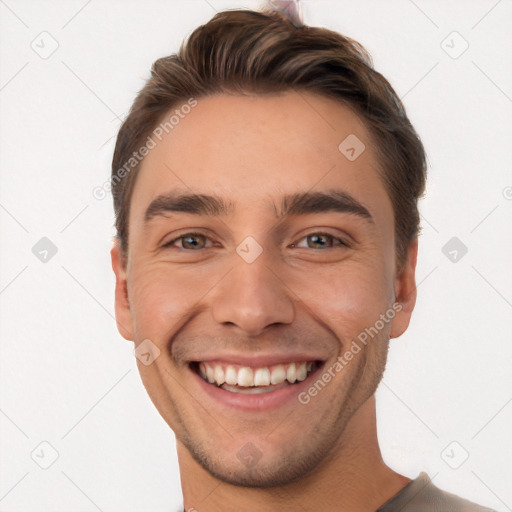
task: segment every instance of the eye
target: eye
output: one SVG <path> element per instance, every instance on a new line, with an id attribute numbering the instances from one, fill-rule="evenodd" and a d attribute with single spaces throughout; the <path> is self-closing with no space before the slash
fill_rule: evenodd
<path id="1" fill-rule="evenodd" d="M 350 247 L 343 240 L 328 233 L 314 232 L 305 236 L 297 243 L 292 244 L 291 247 L 300 248 L 323 249 L 329 249 L 337 246 Z M 162 246 L 164 248 L 174 248 L 192 251 L 196 251 L 214 246 L 213 244 L 207 245 L 211 240 L 205 235 L 201 233 L 192 233 L 186 233 L 169 241 Z M 306 246 L 301 242 L 304 240 L 306 241 Z M 175 245 L 178 241 L 180 245 Z"/>
<path id="2" fill-rule="evenodd" d="M 332 248 L 336 246 L 343 246 L 348 247 L 348 245 L 342 240 L 332 235 L 327 233 L 315 232 L 316 233 L 311 233 L 302 238 L 299 242 L 299 244 L 292 244 L 292 247 L 304 248 L 321 249 L 326 249 Z M 306 246 L 302 245 L 299 245 L 301 240 L 306 240 Z"/>
<path id="3" fill-rule="evenodd" d="M 209 239 L 208 237 L 200 233 L 187 233 L 182 235 L 171 240 L 163 245 L 164 248 L 169 248 L 174 246 L 176 242 L 181 241 L 181 247 L 175 247 L 179 249 L 192 250 L 197 250 L 207 248 L 206 243 Z"/>

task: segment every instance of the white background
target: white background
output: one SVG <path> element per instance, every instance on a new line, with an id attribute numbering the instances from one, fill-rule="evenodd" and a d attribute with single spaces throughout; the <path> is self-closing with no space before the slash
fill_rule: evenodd
<path id="1" fill-rule="evenodd" d="M 108 180 L 116 132 L 156 58 L 175 52 L 181 40 L 220 9 L 241 7 L 258 8 L 261 2 L 208 0 L 166 1 L 32 1 L 6 0 L 0 2 L 1 65 L 0 220 L 1 431 L 0 510 L 5 512 L 94 511 L 175 511 L 182 500 L 173 434 L 153 407 L 138 376 L 132 346 L 118 335 L 113 318 L 113 278 L 109 255 L 114 221 L 110 195 L 98 201 L 91 191 Z M 392 342 L 386 374 L 378 393 L 379 436 L 385 461 L 394 469 L 412 478 L 425 470 L 437 486 L 501 511 L 512 510 L 512 369 L 512 240 L 511 233 L 512 209 L 512 2 L 508 0 L 452 1 L 403 0 L 369 1 L 303 1 L 305 23 L 329 27 L 360 41 L 372 53 L 375 65 L 393 84 L 426 146 L 430 164 L 427 196 L 421 203 L 423 229 L 418 262 L 418 303 L 408 332 Z M 467 246 L 469 252 L 454 264 L 441 249 L 454 235 Z M 58 247 L 58 253 L 44 264 L 31 251 L 44 235 Z M 44 30 L 60 45 L 53 54 L 44 60 L 30 46 L 52 47 Z M 30 454 L 42 464 L 51 462 L 51 449 L 43 441 L 51 444 L 60 457 L 46 470 L 39 467 Z M 465 42 L 452 31 L 457 31 L 470 47 L 455 60 L 445 50 L 458 54 Z M 469 458 L 456 470 L 449 467 L 463 460 L 467 451 Z"/>

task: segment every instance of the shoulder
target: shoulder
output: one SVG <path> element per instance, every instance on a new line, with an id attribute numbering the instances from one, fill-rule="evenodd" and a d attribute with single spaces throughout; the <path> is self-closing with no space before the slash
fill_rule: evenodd
<path id="1" fill-rule="evenodd" d="M 454 494 L 441 490 L 434 485 L 426 473 L 422 472 L 418 477 L 407 484 L 400 492 L 379 508 L 377 512 L 395 512 L 399 511 L 404 512 L 495 512 L 494 510 L 479 505 L 462 498 Z"/>

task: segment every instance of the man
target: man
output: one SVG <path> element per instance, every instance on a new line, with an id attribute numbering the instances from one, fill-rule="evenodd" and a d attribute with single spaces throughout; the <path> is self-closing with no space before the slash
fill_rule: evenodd
<path id="1" fill-rule="evenodd" d="M 150 398 L 176 436 L 185 510 L 216 512 L 318 510 L 327 511 L 476 511 L 489 510 L 437 489 L 423 472 L 414 481 L 390 469 L 381 458 L 376 431 L 375 392 L 384 372 L 389 341 L 406 331 L 416 300 L 415 274 L 419 227 L 417 203 L 425 189 L 426 167 L 423 147 L 390 83 L 372 68 L 370 57 L 358 43 L 326 29 L 301 26 L 278 12 L 223 11 L 193 33 L 178 54 L 158 60 L 120 130 L 113 160 L 112 179 L 117 235 L 111 254 L 116 280 L 116 319 L 121 336 L 135 342 L 139 371 Z"/>

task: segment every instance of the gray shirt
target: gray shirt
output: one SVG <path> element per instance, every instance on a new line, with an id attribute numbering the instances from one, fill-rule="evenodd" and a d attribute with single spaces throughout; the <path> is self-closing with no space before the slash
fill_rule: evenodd
<path id="1" fill-rule="evenodd" d="M 431 481 L 426 472 L 421 472 L 419 476 L 415 479 L 410 481 L 403 489 L 379 508 L 376 512 L 495 512 L 494 510 L 476 504 L 452 494 L 437 488 Z"/>
<path id="2" fill-rule="evenodd" d="M 379 508 L 376 512 L 496 512 L 495 510 L 481 506 L 442 490 L 433 485 L 426 472 L 421 472 L 419 476 L 415 479 L 410 481 L 403 489 Z M 186 511 L 183 508 L 177 512 Z"/>

